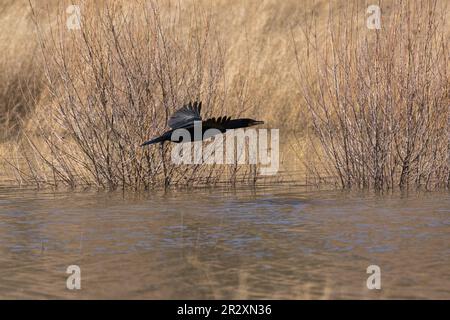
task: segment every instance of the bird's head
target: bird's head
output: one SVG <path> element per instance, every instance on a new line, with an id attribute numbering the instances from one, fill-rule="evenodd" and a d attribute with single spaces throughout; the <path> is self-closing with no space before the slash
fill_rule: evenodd
<path id="1" fill-rule="evenodd" d="M 248 127 L 257 125 L 264 124 L 264 121 L 260 121 L 252 119 L 246 118 L 244 119 L 243 119 L 247 124 Z"/>

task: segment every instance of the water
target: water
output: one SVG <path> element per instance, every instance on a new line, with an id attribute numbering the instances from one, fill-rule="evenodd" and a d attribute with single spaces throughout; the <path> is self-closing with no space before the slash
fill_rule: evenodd
<path id="1" fill-rule="evenodd" d="M 268 299 L 391 298 L 450 298 L 450 193 L 415 193 L 407 195 L 381 195 L 346 193 L 338 191 L 307 191 L 293 185 L 229 190 L 207 189 L 139 194 L 76 192 L 53 192 L 0 189 L 0 298 L 82 298 L 208 299 L 213 298 L 235 299 L 260 298 Z M 78 265 L 81 270 L 81 290 L 67 290 L 66 284 L 68 265 Z M 368 265 L 378 265 L 381 269 L 381 290 L 369 290 L 366 285 Z"/>

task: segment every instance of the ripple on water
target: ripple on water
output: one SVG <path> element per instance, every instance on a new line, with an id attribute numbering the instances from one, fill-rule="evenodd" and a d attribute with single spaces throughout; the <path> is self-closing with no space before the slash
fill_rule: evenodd
<path id="1" fill-rule="evenodd" d="M 434 193 L 410 197 L 352 195 L 348 193 L 292 190 L 277 186 L 272 188 L 241 190 L 237 192 L 212 192 L 205 190 L 192 192 L 156 193 L 140 197 L 118 193 L 48 193 L 0 191 L 0 268 L 2 275 L 0 298 L 68 298 L 65 288 L 66 266 L 79 263 L 86 280 L 83 284 L 87 289 L 80 293 L 81 298 L 367 298 L 374 297 L 363 287 L 367 265 L 378 264 L 384 273 L 383 290 L 377 297 L 407 297 L 450 298 L 449 255 L 450 195 Z"/>

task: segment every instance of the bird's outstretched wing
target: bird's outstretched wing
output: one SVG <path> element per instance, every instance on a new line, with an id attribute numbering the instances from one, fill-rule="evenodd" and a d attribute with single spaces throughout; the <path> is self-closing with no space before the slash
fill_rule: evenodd
<path id="1" fill-rule="evenodd" d="M 169 127 L 175 129 L 193 125 L 194 121 L 202 121 L 201 114 L 201 108 L 202 102 L 197 102 L 193 102 L 195 103 L 190 102 L 182 107 L 178 110 L 169 118 L 168 123 Z"/>

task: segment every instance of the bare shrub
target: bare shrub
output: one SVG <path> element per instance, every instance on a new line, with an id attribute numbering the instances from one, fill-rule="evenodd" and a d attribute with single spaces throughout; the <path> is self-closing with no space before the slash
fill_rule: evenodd
<path id="1" fill-rule="evenodd" d="M 322 163 L 309 164 L 314 176 L 319 172 L 329 172 L 343 188 L 361 187 L 378 189 L 405 188 L 412 185 L 429 189 L 449 186 L 450 118 L 448 31 L 445 27 L 445 16 L 446 8 L 442 2 L 430 0 L 426 1 L 405 1 L 399 2 L 382 12 L 382 26 L 380 30 L 370 30 L 365 27 L 365 8 L 356 2 L 346 3 L 340 11 L 330 5 L 328 26 L 326 32 L 321 33 L 315 27 L 313 14 L 308 29 L 304 29 L 308 42 L 308 48 L 313 53 L 306 58 L 296 51 L 301 93 L 309 111 L 314 130 L 313 143 L 318 141 L 317 156 L 324 155 Z"/>
<path id="2" fill-rule="evenodd" d="M 211 15 L 197 8 L 191 12 L 186 12 L 176 5 L 162 8 L 152 1 L 139 1 L 133 4 L 107 1 L 102 3 L 83 2 L 81 6 L 81 29 L 69 30 L 66 26 L 65 6 L 61 3 L 58 16 L 47 16 L 47 23 L 42 23 L 45 12 L 33 10 L 42 58 L 46 89 L 45 94 L 41 95 L 31 121 L 27 125 L 17 151 L 22 161 L 9 161 L 20 181 L 38 185 L 95 186 L 108 189 L 123 188 L 143 189 L 155 186 L 168 185 L 215 183 L 228 175 L 225 167 L 207 166 L 174 166 L 169 159 L 170 148 L 147 147 L 142 149 L 139 145 L 150 137 L 160 134 L 166 127 L 169 115 L 187 101 L 202 99 L 206 116 L 215 111 L 221 113 L 225 102 L 224 75 L 224 55 L 220 40 L 211 22 Z M 247 165 L 229 169 L 229 176 L 236 180 L 235 172 L 248 173 Z"/>

